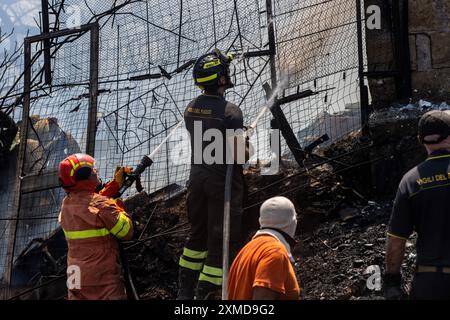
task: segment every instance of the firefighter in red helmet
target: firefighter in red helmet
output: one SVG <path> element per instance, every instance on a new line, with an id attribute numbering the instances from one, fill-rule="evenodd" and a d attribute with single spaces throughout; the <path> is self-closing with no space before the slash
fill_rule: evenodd
<path id="1" fill-rule="evenodd" d="M 131 173 L 131 168 L 125 167 L 118 167 L 113 180 L 108 183 L 98 192 L 101 181 L 98 176 L 94 158 L 85 154 L 74 154 L 61 161 L 59 168 L 59 177 L 61 185 L 67 193 L 63 201 L 59 220 L 68 244 L 67 264 L 68 268 L 68 300 L 121 300 L 127 298 L 119 255 L 118 239 L 127 240 L 131 239 L 133 235 L 133 225 L 129 215 L 125 211 L 122 202 L 111 197 L 117 193 L 127 174 Z"/>

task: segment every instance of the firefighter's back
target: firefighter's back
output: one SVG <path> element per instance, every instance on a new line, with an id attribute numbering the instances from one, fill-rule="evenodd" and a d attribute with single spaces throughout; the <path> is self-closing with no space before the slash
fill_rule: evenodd
<path id="1" fill-rule="evenodd" d="M 100 213 L 112 205 L 113 200 L 95 193 L 83 192 L 70 192 L 64 200 L 61 211 L 61 225 L 65 233 L 68 245 L 68 256 L 67 261 L 68 267 L 73 266 L 80 269 L 81 277 L 81 288 L 89 287 L 104 286 L 121 282 L 121 269 L 119 261 L 118 246 L 117 240 L 110 233 L 106 227 Z"/>

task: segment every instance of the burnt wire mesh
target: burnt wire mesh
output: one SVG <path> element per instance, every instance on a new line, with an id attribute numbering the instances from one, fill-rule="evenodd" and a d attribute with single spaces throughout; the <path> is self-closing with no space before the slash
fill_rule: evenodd
<path id="1" fill-rule="evenodd" d="M 56 10 L 61 1 L 53 1 L 52 12 L 59 12 L 56 22 L 60 30 L 69 27 L 74 11 L 80 14 L 80 25 L 98 21 L 100 28 L 98 113 L 95 143 L 95 157 L 103 180 L 110 179 L 117 165 L 135 166 L 145 154 L 152 152 L 180 121 L 187 103 L 200 93 L 192 81 L 192 62 L 199 56 L 216 48 L 238 54 L 232 66 L 232 77 L 235 87 L 227 92 L 227 99 L 242 108 L 246 124 L 250 124 L 268 100 L 262 85 L 277 77 L 279 98 L 310 89 L 314 95 L 281 105 L 302 147 L 326 133 L 334 141 L 360 127 L 356 6 L 355 0 L 342 0 L 272 1 L 273 16 L 267 19 L 266 0 L 205 0 L 119 1 L 115 2 L 92 0 L 79 1 L 69 0 L 63 2 L 65 10 Z M 88 33 L 76 37 L 53 39 L 52 44 L 52 86 L 43 83 L 42 75 L 32 79 L 33 88 L 30 116 L 30 128 L 26 143 L 24 170 L 26 174 L 40 176 L 42 185 L 54 173 L 60 160 L 72 153 L 85 151 L 89 100 L 89 69 L 90 39 Z M 35 238 L 46 238 L 56 227 L 60 204 L 64 195 L 60 188 L 15 195 L 21 197 L 19 216 L 27 220 L 19 220 L 14 250 L 16 256 Z M 188 178 L 190 154 L 187 133 L 182 125 L 153 158 L 154 165 L 141 176 L 146 192 L 152 192 L 172 184 L 184 187 Z M 255 158 L 266 159 L 270 157 L 269 132 L 271 115 L 267 112 L 258 124 L 258 130 L 251 140 L 257 151 Z M 274 26 L 276 55 L 274 59 L 276 75 L 271 73 L 271 63 L 268 55 L 245 58 L 242 53 L 259 52 L 269 49 L 268 26 L 272 22 Z M 0 246 L 0 273 L 4 272 L 7 256 L 7 249 L 11 242 L 8 233 L 14 221 L 2 221 L 0 234 L 4 240 Z M 33 64 L 33 77 L 42 71 L 43 61 L 41 46 L 35 45 L 33 53 L 40 52 Z M 2 217 L 17 216 L 9 207 L 2 206 Z M 129 189 L 125 196 L 135 193 L 134 189 Z M 287 154 L 288 150 L 283 141 L 283 152 Z"/>
<path id="2" fill-rule="evenodd" d="M 31 70 L 32 83 L 41 83 L 30 94 L 30 107 L 27 137 L 25 141 L 20 142 L 26 145 L 23 160 L 22 184 L 20 193 L 16 192 L 16 177 L 21 174 L 16 171 L 15 165 L 19 158 L 18 150 L 14 150 L 17 157 L 10 162 L 12 175 L 8 175 L 7 179 L 9 187 L 4 194 L 8 206 L 7 211 L 2 208 L 2 217 L 15 217 L 10 221 L 5 221 L 5 233 L 0 251 L 2 264 L 0 268 L 2 272 L 13 251 L 8 251 L 12 243 L 14 247 L 14 257 L 18 257 L 31 241 L 45 238 L 58 227 L 57 219 L 64 194 L 63 190 L 58 187 L 56 177 L 57 168 L 60 161 L 70 154 L 84 151 L 86 145 L 87 117 L 88 103 L 85 97 L 88 88 L 81 86 L 60 86 L 50 87 L 43 84 L 43 76 L 42 72 L 43 60 L 42 47 L 38 45 L 32 45 L 31 60 L 33 64 Z M 78 60 L 87 62 L 89 68 L 89 36 L 85 34 L 58 40 L 63 42 L 68 41 L 63 47 L 54 42 L 52 49 L 55 56 L 52 60 L 54 73 L 56 80 L 61 69 Z M 74 81 L 82 82 L 89 78 L 89 71 L 82 70 L 76 74 L 71 75 Z M 20 197 L 20 209 L 12 214 L 17 197 Z M 69 50 L 70 46 L 76 46 L 79 50 Z"/>
<path id="3" fill-rule="evenodd" d="M 331 0 L 327 1 L 304 1 L 293 3 L 286 1 L 275 1 L 275 16 L 277 35 L 277 64 L 280 75 L 287 75 L 289 82 L 284 94 L 311 89 L 318 94 L 297 101 L 283 107 L 285 113 L 302 146 L 306 145 L 322 134 L 328 134 L 330 138 L 329 143 L 335 141 L 344 135 L 360 127 L 360 118 L 357 34 L 356 2 L 352 0 Z"/>

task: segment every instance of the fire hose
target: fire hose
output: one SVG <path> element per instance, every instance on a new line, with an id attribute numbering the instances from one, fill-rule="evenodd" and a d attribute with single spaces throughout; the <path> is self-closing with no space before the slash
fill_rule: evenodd
<path id="1" fill-rule="evenodd" d="M 223 271 L 222 282 L 222 300 L 228 300 L 228 281 L 229 259 L 230 224 L 230 213 L 231 189 L 234 164 L 228 164 L 227 167 L 225 182 L 224 199 L 223 233 L 223 248 L 222 267 Z M 244 144 L 254 133 L 257 125 L 261 118 L 269 111 L 270 111 L 276 100 L 278 92 L 282 91 L 287 84 L 287 78 L 285 78 L 275 89 L 252 123 L 247 128 L 243 135 Z"/>
<path id="2" fill-rule="evenodd" d="M 133 172 L 126 177 L 122 185 L 119 190 L 114 196 L 114 198 L 120 198 L 126 190 L 132 186 L 134 182 L 138 181 L 142 173 L 153 164 L 154 156 L 158 153 L 161 148 L 168 140 L 185 120 L 180 120 L 171 131 L 155 149 L 148 155 L 144 155 L 139 164 L 134 168 Z M 124 273 L 126 288 L 130 299 L 135 300 L 139 300 L 139 297 L 136 291 L 129 268 L 127 261 L 125 258 L 124 249 L 122 243 L 119 242 L 119 253 Z"/>
<path id="3" fill-rule="evenodd" d="M 185 120 L 180 120 L 170 132 L 156 148 L 148 155 L 144 155 L 140 162 L 133 170 L 133 172 L 126 177 L 124 182 L 117 193 L 113 198 L 118 198 L 122 196 L 125 191 L 138 179 L 143 172 L 153 164 L 153 160 L 154 156 L 158 153 L 161 148 L 169 139 L 176 131 Z"/>

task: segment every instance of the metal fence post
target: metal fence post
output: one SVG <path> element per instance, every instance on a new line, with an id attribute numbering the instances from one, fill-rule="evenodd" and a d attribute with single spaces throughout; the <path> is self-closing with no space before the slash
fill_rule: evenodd
<path id="1" fill-rule="evenodd" d="M 37 176 L 25 176 L 24 167 L 25 169 L 27 140 L 30 123 L 29 119 L 32 82 L 32 65 L 35 60 L 31 55 L 31 44 L 63 36 L 69 36 L 73 34 L 91 31 L 91 47 L 90 92 L 90 104 L 88 120 L 88 131 L 86 147 L 87 152 L 93 154 L 95 147 L 95 139 L 97 111 L 98 79 L 98 73 L 99 27 L 96 23 L 82 26 L 77 29 L 68 29 L 56 31 L 55 32 L 28 37 L 24 39 L 24 82 L 23 103 L 22 120 L 20 132 L 20 141 L 16 173 L 17 177 L 16 180 L 13 204 L 11 216 L 11 226 L 8 237 L 7 259 L 5 266 L 5 274 L 4 278 L 7 286 L 6 296 L 10 297 L 12 289 L 12 281 L 16 242 L 21 207 L 22 195 L 26 186 L 31 182 L 26 179 L 33 178 Z M 28 190 L 28 193 L 42 190 L 35 187 Z M 58 186 L 57 181 L 52 187 Z"/>
<path id="2" fill-rule="evenodd" d="M 50 43 L 50 38 L 48 38 L 43 41 L 44 47 L 44 62 L 45 82 L 47 85 L 51 85 L 52 78 L 51 77 L 51 60 L 50 47 L 51 41 Z M 49 32 L 49 19 L 48 0 L 41 0 L 42 12 L 42 31 L 41 29 L 42 34 L 48 34 Z"/>
<path id="3" fill-rule="evenodd" d="M 368 89 L 365 84 L 364 63 L 363 35 L 363 31 L 365 27 L 365 19 L 362 18 L 362 14 L 363 14 L 361 10 L 362 4 L 361 0 L 356 0 L 357 29 L 358 59 L 358 75 L 359 79 L 360 99 L 361 125 L 362 134 L 367 136 L 368 132 L 368 120 L 369 114 Z"/>
<path id="4" fill-rule="evenodd" d="M 411 73 L 410 66 L 409 38 L 408 33 L 408 0 L 399 0 L 397 1 L 393 1 L 392 5 L 394 41 L 395 45 L 395 57 L 397 70 L 396 83 L 397 98 L 404 100 L 409 99 L 412 95 Z"/>
<path id="5" fill-rule="evenodd" d="M 31 72 L 31 42 L 26 39 L 24 41 L 24 92 L 23 101 L 22 120 L 20 132 L 20 141 L 16 173 L 16 180 L 14 196 L 14 204 L 12 208 L 11 218 L 16 219 L 11 222 L 12 227 L 11 227 L 8 241 L 7 260 L 5 268 L 6 272 L 5 277 L 8 287 L 8 298 L 11 294 L 11 290 L 12 272 L 15 252 L 14 247 L 15 249 L 16 238 L 19 221 L 21 194 L 20 193 L 25 160 L 26 144 L 28 133 L 29 122 L 30 100 Z"/>
<path id="6" fill-rule="evenodd" d="M 97 111 L 98 89 L 98 70 L 99 48 L 99 25 L 96 23 L 90 27 L 90 69 L 89 92 L 89 104 L 88 121 L 87 132 L 86 153 L 94 157 L 95 149 L 95 145 L 97 126 Z"/>
<path id="7" fill-rule="evenodd" d="M 300 166 L 303 166 L 304 155 L 303 151 L 283 111 L 282 111 L 280 103 L 278 103 L 278 97 L 273 98 L 274 104 L 270 108 L 272 114 L 289 148 L 293 154 L 295 159 Z M 272 0 L 266 0 L 269 45 L 270 57 L 270 65 L 271 77 L 272 91 L 270 95 L 273 95 L 277 86 L 276 59 L 276 49 L 275 32 L 273 16 Z"/>

